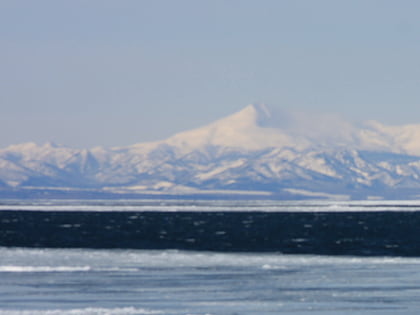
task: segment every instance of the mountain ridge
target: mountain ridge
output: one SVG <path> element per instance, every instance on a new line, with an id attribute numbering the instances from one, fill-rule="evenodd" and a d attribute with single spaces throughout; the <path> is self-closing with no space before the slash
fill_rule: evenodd
<path id="1" fill-rule="evenodd" d="M 34 143 L 18 144 L 0 150 L 0 190 L 50 189 L 75 190 L 91 190 L 123 194 L 168 194 L 172 195 L 213 193 L 228 194 L 243 194 L 292 199 L 296 198 L 393 199 L 399 196 L 409 199 L 417 199 L 420 185 L 420 125 L 387 126 L 375 121 L 353 124 L 335 115 L 298 113 L 272 108 L 263 104 L 250 105 L 235 113 L 199 128 L 178 133 L 164 140 L 137 144 L 125 147 L 78 149 L 47 143 L 41 146 Z"/>

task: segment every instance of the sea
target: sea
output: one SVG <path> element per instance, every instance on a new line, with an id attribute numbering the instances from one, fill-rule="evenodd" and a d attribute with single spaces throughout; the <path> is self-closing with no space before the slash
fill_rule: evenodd
<path id="1" fill-rule="evenodd" d="M 299 201 L 235 200 L 0 200 L 0 315 L 161 314 L 419 314 L 420 308 L 420 201 Z"/>

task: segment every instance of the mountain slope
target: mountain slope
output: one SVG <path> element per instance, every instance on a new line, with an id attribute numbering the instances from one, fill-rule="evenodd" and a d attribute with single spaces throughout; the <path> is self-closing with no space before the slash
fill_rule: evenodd
<path id="1" fill-rule="evenodd" d="M 420 155 L 420 125 L 387 126 L 375 121 L 367 121 L 356 125 L 349 122 L 336 115 L 293 112 L 270 108 L 265 105 L 249 105 L 240 111 L 200 128 L 179 133 L 165 140 L 158 142 L 134 145 L 133 148 L 147 152 L 154 149 L 160 145 L 168 145 L 177 149 L 181 154 L 209 146 L 219 146 L 252 151 L 270 148 L 277 148 L 292 147 L 301 151 L 309 148 L 320 147 L 326 148 L 337 147 L 365 150 L 385 151 L 415 155 Z"/>
<path id="2" fill-rule="evenodd" d="M 50 144 L 40 146 L 30 143 L 11 146 L 0 151 L 0 189 L 42 189 L 49 188 L 72 189 L 88 189 L 117 192 L 188 194 L 210 192 L 260 193 L 271 197 L 302 198 L 417 198 L 420 180 L 420 125 L 388 126 L 372 121 L 354 124 L 332 115 L 320 115 L 297 113 L 271 109 L 264 105 L 249 105 L 240 111 L 200 128 L 179 133 L 165 140 L 117 148 L 74 149 Z"/>

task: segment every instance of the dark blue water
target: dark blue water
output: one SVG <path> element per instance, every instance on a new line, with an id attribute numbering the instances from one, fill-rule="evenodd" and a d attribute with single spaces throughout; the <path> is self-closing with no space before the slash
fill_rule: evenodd
<path id="1" fill-rule="evenodd" d="M 109 212 L 87 211 L 30 211 L 2 210 L 0 214 L 0 246 L 50 248 L 112 248 L 135 249 L 178 249 L 182 250 L 236 252 L 275 252 L 292 254 L 342 255 L 395 256 L 420 256 L 420 212 L 398 212 L 394 211 L 372 212 L 245 212 L 236 211 L 198 212 L 185 211 L 173 212 L 121 211 Z"/>

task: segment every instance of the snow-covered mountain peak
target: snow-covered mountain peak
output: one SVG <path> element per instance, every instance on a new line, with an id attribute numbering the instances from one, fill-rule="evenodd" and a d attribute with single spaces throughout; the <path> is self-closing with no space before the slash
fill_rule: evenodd
<path id="1" fill-rule="evenodd" d="M 267 105 L 263 104 L 250 104 L 241 110 L 228 116 L 218 120 L 212 124 L 216 124 L 220 127 L 224 125 L 227 126 L 227 125 L 231 128 L 240 129 L 249 128 L 262 127 L 272 116 L 271 110 Z"/>
<path id="2" fill-rule="evenodd" d="M 266 126 L 267 122 L 271 119 L 272 115 L 268 107 L 264 105 L 249 105 L 243 109 L 227 117 L 218 120 L 203 127 L 179 133 L 164 141 L 164 143 L 181 149 L 181 151 L 186 152 L 202 148 L 206 146 L 219 146 L 235 148 L 239 148 L 245 150 L 257 150 L 269 147 L 284 147 L 292 144 L 299 145 L 299 143 L 291 139 L 280 129 Z"/>
<path id="3" fill-rule="evenodd" d="M 176 148 L 182 153 L 186 153 L 209 146 L 218 146 L 234 148 L 250 151 L 276 147 L 276 148 L 293 147 L 297 152 L 311 148 L 340 148 L 362 150 L 388 151 L 407 154 L 420 155 L 420 125 L 392 126 L 387 126 L 375 121 L 355 124 L 343 119 L 340 115 L 298 112 L 271 107 L 264 104 L 252 104 L 233 114 L 200 128 L 179 133 L 168 139 L 160 142 Z"/>
<path id="4" fill-rule="evenodd" d="M 39 146 L 34 142 L 25 142 L 27 143 L 22 143 L 11 145 L 5 148 L 6 151 L 25 151 L 36 150 Z"/>
<path id="5" fill-rule="evenodd" d="M 218 124 L 227 124 L 237 129 L 250 128 L 267 128 L 280 129 L 285 131 L 288 130 L 298 129 L 300 125 L 306 125 L 311 116 L 304 113 L 295 112 L 285 109 L 272 107 L 265 104 L 252 104 L 231 115 L 217 121 Z"/>
<path id="6" fill-rule="evenodd" d="M 29 142 L 11 145 L 6 148 L 5 150 L 10 151 L 14 151 L 23 152 L 21 151 L 28 152 L 33 152 L 51 150 L 61 148 L 65 147 L 64 146 L 55 144 L 55 143 L 50 141 L 38 146 L 38 144 L 34 142 Z"/>
<path id="7" fill-rule="evenodd" d="M 311 114 L 270 107 L 264 104 L 252 104 L 233 114 L 218 120 L 203 127 L 179 133 L 172 137 L 161 142 L 177 148 L 184 153 L 209 146 L 221 146 L 251 151 L 269 148 L 282 148 L 291 146 L 300 151 L 312 146 L 317 147 L 334 145 L 344 147 L 348 146 L 357 147 L 360 143 L 357 139 L 358 129 L 348 122 L 336 115 L 324 114 Z"/>
<path id="8" fill-rule="evenodd" d="M 370 141 L 380 142 L 384 144 L 387 150 L 400 153 L 403 153 L 420 156 L 420 124 L 413 124 L 397 126 L 388 126 L 376 121 L 371 120 L 365 123 L 366 129 L 364 132 L 369 135 Z"/>

